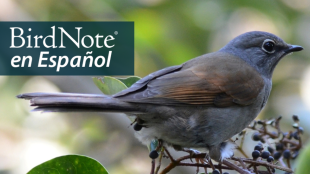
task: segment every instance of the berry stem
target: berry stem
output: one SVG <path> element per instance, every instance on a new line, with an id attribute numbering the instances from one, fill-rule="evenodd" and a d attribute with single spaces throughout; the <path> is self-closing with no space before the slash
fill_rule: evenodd
<path id="1" fill-rule="evenodd" d="M 291 168 L 290 161 L 290 159 L 287 159 L 287 162 L 288 168 Z"/>
<path id="2" fill-rule="evenodd" d="M 155 164 L 155 159 L 152 159 L 152 165 L 150 174 L 154 174 Z"/>
<path id="3" fill-rule="evenodd" d="M 231 168 L 235 170 L 241 174 L 250 174 L 250 172 L 241 168 L 234 164 L 224 159 L 222 162 L 222 163 Z"/>
<path id="4" fill-rule="evenodd" d="M 293 173 L 293 170 L 289 168 L 276 165 L 263 161 L 256 161 L 251 159 L 241 158 L 239 158 L 243 161 L 247 163 L 250 163 L 254 165 L 254 164 L 262 166 L 267 166 L 278 169 L 284 171 L 291 173 Z M 238 161 L 238 158 L 234 157 L 230 158 L 233 160 Z"/>
<path id="5" fill-rule="evenodd" d="M 165 149 L 162 145 L 161 150 L 159 155 L 158 164 L 156 168 L 155 173 L 156 174 L 158 174 L 159 171 L 161 166 L 162 159 Z"/>

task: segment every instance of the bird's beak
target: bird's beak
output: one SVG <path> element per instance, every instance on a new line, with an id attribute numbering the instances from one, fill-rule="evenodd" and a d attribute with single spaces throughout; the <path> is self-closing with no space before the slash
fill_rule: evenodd
<path id="1" fill-rule="evenodd" d="M 303 50 L 303 47 L 296 45 L 289 45 L 288 49 L 283 52 L 288 53 L 295 52 Z"/>

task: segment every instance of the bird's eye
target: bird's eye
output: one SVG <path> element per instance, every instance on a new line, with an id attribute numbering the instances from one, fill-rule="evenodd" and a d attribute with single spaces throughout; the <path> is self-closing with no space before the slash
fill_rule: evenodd
<path id="1" fill-rule="evenodd" d="M 273 53 L 275 50 L 274 51 L 275 43 L 274 41 L 270 39 L 266 39 L 263 43 L 262 48 L 265 52 L 269 53 Z"/>

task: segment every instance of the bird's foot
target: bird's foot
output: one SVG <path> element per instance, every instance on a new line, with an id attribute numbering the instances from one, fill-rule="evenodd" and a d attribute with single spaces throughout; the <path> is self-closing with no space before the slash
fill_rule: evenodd
<path id="1" fill-rule="evenodd" d="M 210 165 L 213 170 L 215 170 L 215 168 L 209 155 L 208 156 L 207 152 L 205 158 L 195 158 L 195 161 L 198 163 L 204 164 L 206 163 Z M 189 153 L 191 158 L 190 157 L 191 162 L 193 162 L 192 159 L 193 157 L 198 155 L 202 153 L 201 152 L 197 150 L 193 149 L 190 149 L 184 148 L 183 151 Z"/>
<path id="2" fill-rule="evenodd" d="M 189 153 L 191 157 L 195 156 L 196 155 L 201 154 L 201 152 L 197 150 L 193 149 L 183 148 L 182 151 Z"/>
<path id="3" fill-rule="evenodd" d="M 215 170 L 215 168 L 211 159 L 209 155 L 208 156 L 207 152 L 205 158 L 195 158 L 196 163 L 199 164 L 209 164 L 213 171 Z M 202 154 L 198 151 L 193 149 L 188 149 L 191 151 L 187 153 L 194 154 L 191 156 L 195 155 Z M 204 167 L 205 173 L 209 173 L 207 171 L 207 167 Z M 199 168 L 198 166 L 196 171 L 197 173 L 199 172 Z"/>
<path id="4" fill-rule="evenodd" d="M 209 155 L 207 154 L 206 153 L 206 157 L 203 159 L 208 162 L 208 163 L 211 167 L 214 172 L 215 168 Z"/>

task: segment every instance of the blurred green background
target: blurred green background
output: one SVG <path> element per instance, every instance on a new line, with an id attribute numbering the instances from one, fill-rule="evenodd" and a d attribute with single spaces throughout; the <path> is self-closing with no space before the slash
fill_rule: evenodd
<path id="1" fill-rule="evenodd" d="M 303 137 L 304 143 L 308 141 L 310 129 L 310 57 L 310 6 L 310 0 L 280 0 L 276 1 L 264 0 L 257 1 L 233 0 L 141 0 L 0 0 L 0 21 L 135 21 L 135 75 L 142 77 L 152 72 L 168 66 L 180 64 L 190 59 L 208 52 L 216 51 L 237 35 L 248 31 L 257 30 L 270 32 L 279 36 L 289 43 L 303 46 L 305 50 L 286 57 L 278 64 L 273 77 L 273 90 L 266 107 L 259 117 L 260 119 L 276 117 L 281 114 L 284 118 L 281 125 L 284 130 L 291 129 L 291 117 L 294 113 L 299 116 L 306 133 Z M 31 112 L 28 102 L 15 99 L 15 95 L 26 92 L 60 92 L 101 93 L 93 83 L 91 77 L 84 77 L 69 76 L 65 77 L 44 76 L 0 76 L 0 174 L 18 174 L 25 173 L 35 166 L 45 161 L 58 156 L 68 154 L 80 154 L 89 156 L 98 160 L 112 173 L 143 174 L 150 172 L 151 161 L 148 156 L 148 150 L 136 140 L 128 119 L 121 114 L 103 113 L 72 113 L 68 114 L 50 113 L 43 114 Z M 170 173 L 175 174 L 182 174 L 195 173 L 195 168 L 178 167 Z M 255 143 L 247 135 L 246 140 L 245 151 L 250 154 Z"/>

